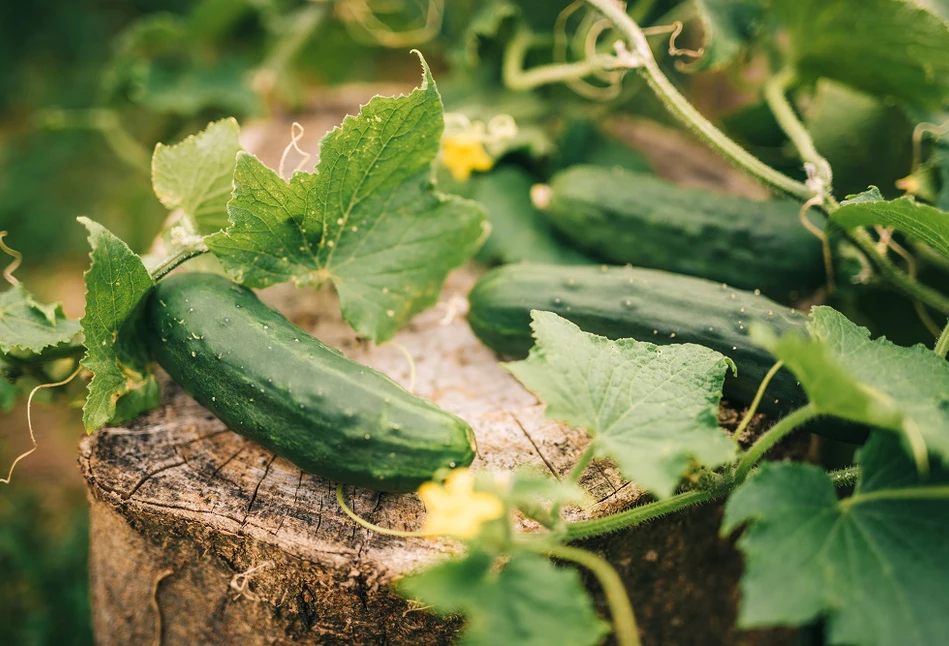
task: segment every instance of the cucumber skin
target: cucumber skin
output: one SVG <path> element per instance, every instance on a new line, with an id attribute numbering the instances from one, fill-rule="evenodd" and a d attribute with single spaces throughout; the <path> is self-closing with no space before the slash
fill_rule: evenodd
<path id="1" fill-rule="evenodd" d="M 547 212 L 551 222 L 565 237 L 590 254 L 608 262 L 658 269 L 719 281 L 744 289 L 757 289 L 777 300 L 788 302 L 821 286 L 825 279 L 821 244 L 799 221 L 799 204 L 788 200 L 759 201 L 677 185 L 649 174 L 590 166 L 576 166 L 555 175 L 550 182 L 551 201 Z"/>
<path id="2" fill-rule="evenodd" d="M 474 436 L 467 422 L 410 393 L 383 374 L 348 359 L 290 323 L 285 317 L 259 300 L 253 292 L 215 274 L 187 273 L 170 277 L 156 285 L 148 303 L 149 343 L 154 357 L 176 382 L 234 431 L 253 440 L 304 470 L 338 482 L 389 492 L 412 492 L 441 468 L 468 466 L 475 455 Z"/>
<path id="3" fill-rule="evenodd" d="M 498 353 L 517 358 L 525 357 L 533 344 L 530 325 L 530 310 L 551 311 L 573 322 L 585 331 L 613 339 L 630 338 L 659 344 L 694 343 L 714 349 L 731 358 L 738 368 L 737 376 L 730 375 L 725 379 L 724 397 L 745 405 L 752 401 L 763 378 L 776 361 L 768 351 L 753 344 L 747 336 L 751 321 L 767 323 L 778 336 L 793 330 L 805 333 L 806 316 L 761 296 L 701 279 L 654 270 L 628 267 L 570 267 L 524 263 L 496 268 L 483 275 L 470 293 L 468 321 L 476 336 Z M 772 380 L 758 410 L 768 413 L 783 413 L 808 401 L 793 374 L 783 369 Z"/>

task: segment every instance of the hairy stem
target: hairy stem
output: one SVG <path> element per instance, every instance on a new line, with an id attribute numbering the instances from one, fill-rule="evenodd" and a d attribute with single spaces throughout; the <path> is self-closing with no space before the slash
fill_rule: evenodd
<path id="1" fill-rule="evenodd" d="M 545 552 L 550 557 L 575 563 L 589 570 L 597 579 L 605 594 L 610 609 L 615 631 L 616 643 L 620 646 L 640 646 L 640 640 L 634 612 L 622 581 L 615 569 L 605 560 L 593 553 L 583 549 L 569 546 L 546 547 Z"/>
<path id="2" fill-rule="evenodd" d="M 739 482 L 735 482 L 714 490 L 698 490 L 681 493 L 664 500 L 656 501 L 601 518 L 566 524 L 566 540 L 578 540 L 593 537 L 627 528 L 690 507 L 706 503 L 729 495 Z M 828 472 L 828 476 L 837 488 L 854 485 L 861 470 L 855 465 L 844 469 Z"/>
<path id="3" fill-rule="evenodd" d="M 566 524 L 566 535 L 568 540 L 578 540 L 612 532 L 672 513 L 691 506 L 704 503 L 725 495 L 728 489 L 713 491 L 690 491 L 678 494 L 666 499 L 631 508 L 625 511 L 600 518 Z"/>
<path id="4" fill-rule="evenodd" d="M 807 421 L 817 416 L 818 412 L 814 404 L 810 403 L 789 414 L 780 420 L 751 446 L 741 459 L 735 471 L 735 480 L 739 484 L 745 480 L 752 469 L 763 456 L 777 443 Z"/>
<path id="5" fill-rule="evenodd" d="M 567 81 L 578 80 L 615 65 L 615 59 L 611 56 L 606 55 L 587 60 L 570 63 L 551 64 L 534 67 L 528 70 L 524 70 L 524 61 L 533 36 L 529 30 L 522 29 L 511 39 L 504 53 L 503 66 L 503 78 L 506 88 L 517 91 L 528 91 L 544 85 Z"/>
<path id="6" fill-rule="evenodd" d="M 745 150 L 706 119 L 675 87 L 664 75 L 653 56 L 646 38 L 639 26 L 625 11 L 622 5 L 616 0 L 586 0 L 586 2 L 610 20 L 616 29 L 626 40 L 632 54 L 636 57 L 635 69 L 645 80 L 667 109 L 695 134 L 715 150 L 749 174 L 778 191 L 801 200 L 810 199 L 812 191 L 805 185 L 770 167 Z"/>
<path id="7" fill-rule="evenodd" d="M 942 358 L 946 358 L 949 353 L 949 322 L 947 322 L 935 345 L 934 350 L 935 353 Z"/>
<path id="8" fill-rule="evenodd" d="M 789 137 L 805 163 L 813 165 L 822 184 L 822 191 L 830 193 L 832 180 L 832 171 L 829 163 L 818 151 L 809 132 L 800 120 L 787 98 L 785 94 L 794 81 L 794 74 L 792 70 L 786 69 L 772 77 L 766 84 L 764 92 L 765 100 L 781 128 Z"/>
<path id="9" fill-rule="evenodd" d="M 859 466 L 854 465 L 849 467 L 829 472 L 828 475 L 835 487 L 841 487 L 850 486 L 856 483 L 860 474 L 860 470 Z"/>
<path id="10" fill-rule="evenodd" d="M 843 504 L 852 505 L 883 500 L 949 500 L 949 485 L 934 485 L 930 486 L 910 487 L 875 491 L 863 494 L 858 494 L 844 500 Z"/>
<path id="11" fill-rule="evenodd" d="M 768 166 L 737 144 L 699 113 L 663 74 L 652 54 L 645 36 L 640 28 L 617 0 L 585 0 L 588 4 L 606 17 L 626 40 L 631 49 L 629 66 L 636 69 L 669 111 L 704 142 L 741 169 L 773 189 L 804 202 L 812 198 L 814 193 L 806 184 L 799 182 Z M 944 314 L 949 314 L 949 298 L 926 286 L 918 283 L 877 250 L 864 230 L 858 229 L 850 234 L 850 238 L 863 252 L 877 269 L 882 279 L 909 296 Z M 784 96 L 780 84 L 775 84 L 770 91 L 780 119 L 783 113 L 786 123 L 782 123 L 791 139 L 802 149 L 802 157 L 815 159 L 822 160 Z M 829 193 L 829 184 L 821 208 L 829 215 L 839 206 Z M 783 84 L 787 79 L 778 79 Z"/>
<path id="12" fill-rule="evenodd" d="M 150 275 L 153 280 L 157 282 L 183 263 L 202 254 L 207 253 L 207 249 L 203 244 L 184 247 L 180 248 L 176 253 L 163 260 L 150 271 Z"/>

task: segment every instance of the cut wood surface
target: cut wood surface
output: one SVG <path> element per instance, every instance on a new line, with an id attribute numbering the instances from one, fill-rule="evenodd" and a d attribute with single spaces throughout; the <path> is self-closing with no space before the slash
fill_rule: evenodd
<path id="1" fill-rule="evenodd" d="M 449 541 L 393 538 L 373 533 L 354 524 L 336 504 L 335 484 L 301 470 L 231 431 L 163 375 L 161 407 L 125 426 L 102 429 L 82 441 L 79 460 L 91 501 L 91 579 L 95 634 L 99 644 L 261 644 L 284 643 L 353 644 L 447 644 L 460 626 L 459 620 L 441 620 L 396 594 L 391 585 L 398 577 L 459 549 Z M 263 297 L 323 342 L 409 386 L 410 365 L 399 344 L 412 356 L 417 372 L 413 392 L 468 420 L 475 432 L 479 451 L 473 468 L 506 471 L 529 464 L 560 477 L 569 471 L 589 440 L 584 433 L 544 419 L 541 405 L 498 364 L 498 358 L 474 337 L 463 317 L 475 270 L 465 269 L 451 274 L 438 307 L 421 314 L 389 344 L 377 348 L 360 340 L 341 318 L 334 293 L 282 286 L 263 291 Z M 731 544 L 716 536 L 719 508 L 713 507 L 596 541 L 596 548 L 609 555 L 625 577 L 644 621 L 645 643 L 688 644 L 738 643 L 734 624 L 739 560 Z M 345 487 L 345 495 L 355 511 L 376 524 L 396 529 L 418 529 L 425 509 L 414 495 L 392 495 Z M 610 462 L 596 461 L 581 479 L 595 501 L 586 509 L 567 509 L 570 520 L 603 515 L 636 504 L 642 492 L 622 479 Z M 272 122 L 244 131 L 244 145 L 276 167 L 289 136 L 289 120 Z M 312 152 L 321 134 L 341 120 L 340 106 L 356 104 L 351 97 L 304 121 L 308 135 L 301 145 Z M 741 635 L 741 643 L 786 643 L 790 635 L 773 632 Z M 685 540 L 691 526 L 702 529 L 701 540 Z"/>
<path id="2" fill-rule="evenodd" d="M 338 506 L 333 483 L 298 468 L 229 430 L 166 378 L 162 406 L 125 427 L 103 429 L 83 442 L 80 462 L 91 488 L 94 507 L 93 549 L 102 551 L 102 533 L 122 535 L 117 526 L 126 521 L 140 536 L 151 536 L 165 557 L 158 556 L 152 567 L 104 564 L 98 558 L 111 559 L 130 550 L 109 548 L 99 555 L 93 571 L 113 568 L 115 579 L 95 580 L 94 603 L 99 604 L 103 595 L 119 593 L 131 578 L 148 587 L 164 568 L 177 572 L 175 538 L 201 535 L 207 559 L 224 559 L 235 573 L 263 566 L 245 587 L 261 600 L 237 605 L 274 604 L 298 601 L 305 586 L 275 578 L 273 573 L 301 567 L 334 577 L 309 582 L 322 615 L 373 599 L 395 578 L 456 548 L 451 542 L 393 538 L 375 534 L 354 524 Z M 475 430 L 479 452 L 473 467 L 506 471 L 529 464 L 561 477 L 569 471 L 588 441 L 586 434 L 546 420 L 541 406 L 500 366 L 495 355 L 476 340 L 463 317 L 464 297 L 475 278 L 471 271 L 453 273 L 442 297 L 442 306 L 419 316 L 395 338 L 413 357 L 417 372 L 415 393 L 466 419 Z M 374 348 L 360 341 L 338 315 L 338 304 L 330 291 L 316 292 L 283 287 L 264 292 L 293 320 L 326 343 L 408 386 L 410 370 L 407 358 L 394 343 Z M 345 493 L 355 511 L 375 523 L 397 529 L 418 529 L 425 509 L 414 495 L 392 495 L 345 487 Z M 629 506 L 641 495 L 636 487 L 623 481 L 611 464 L 597 462 L 587 471 L 582 482 L 597 502 L 588 509 L 567 511 L 573 517 L 597 515 Z M 352 631 L 346 638 L 373 641 L 395 627 L 389 615 L 370 615 L 364 625 L 335 617 L 327 624 Z M 194 582 L 171 573 L 159 589 L 194 588 Z M 196 611 L 193 591 L 173 595 L 185 604 L 182 613 Z M 225 581 L 216 583 L 222 604 L 238 593 Z M 163 629 L 168 637 L 176 635 L 180 624 L 166 623 Z M 100 636 L 119 627 L 97 624 Z M 423 612 L 410 625 L 425 624 Z M 393 600 L 400 614 L 408 608 Z M 247 542 L 255 546 L 245 556 Z"/>

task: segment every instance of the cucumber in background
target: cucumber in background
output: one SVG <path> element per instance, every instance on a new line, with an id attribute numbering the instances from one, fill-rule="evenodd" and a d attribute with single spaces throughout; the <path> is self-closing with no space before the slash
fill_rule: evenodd
<path id="1" fill-rule="evenodd" d="M 763 378 L 776 361 L 771 354 L 747 338 L 752 321 L 767 324 L 777 336 L 792 332 L 806 333 L 804 313 L 782 306 L 762 295 L 736 289 L 702 279 L 655 270 L 629 267 L 559 266 L 524 263 L 495 268 L 482 276 L 469 295 L 469 325 L 483 343 L 503 356 L 525 358 L 533 344 L 530 310 L 551 311 L 573 322 L 583 330 L 613 339 L 630 338 L 657 344 L 692 343 L 709 347 L 732 359 L 737 368 L 737 375 L 727 374 L 724 385 L 724 397 L 734 403 L 748 405 L 752 401 Z M 781 415 L 808 402 L 794 375 L 784 368 L 771 381 L 758 410 L 769 415 Z M 830 419 L 813 422 L 809 427 L 813 432 L 846 442 L 859 443 L 866 439 L 865 427 Z"/>
<path id="2" fill-rule="evenodd" d="M 708 279 L 744 289 L 757 289 L 780 302 L 790 302 L 820 287 L 825 279 L 821 242 L 799 222 L 799 203 L 785 200 L 760 201 L 678 185 L 649 174 L 582 165 L 557 173 L 550 182 L 550 199 L 546 214 L 560 233 L 593 256 L 607 262 L 659 269 Z"/>

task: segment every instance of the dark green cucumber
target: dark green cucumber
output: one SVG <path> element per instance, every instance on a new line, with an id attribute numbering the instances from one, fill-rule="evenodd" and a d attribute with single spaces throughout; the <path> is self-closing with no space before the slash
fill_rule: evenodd
<path id="1" fill-rule="evenodd" d="M 414 490 L 440 468 L 469 465 L 475 454 L 473 434 L 467 423 L 423 399 L 413 396 L 385 375 L 350 360 L 298 329 L 278 312 L 261 302 L 252 291 L 214 274 L 187 273 L 168 278 L 157 285 L 148 303 L 149 338 L 153 356 L 175 381 L 231 429 L 255 441 L 305 470 L 335 481 L 385 491 L 401 492 Z"/>
<path id="2" fill-rule="evenodd" d="M 500 267 L 485 273 L 469 294 L 469 322 L 473 331 L 485 344 L 501 354 L 518 358 L 525 357 L 533 344 L 530 325 L 530 310 L 548 310 L 572 321 L 583 330 L 610 338 L 632 338 L 658 344 L 693 343 L 712 348 L 731 358 L 738 368 L 737 376 L 727 375 L 724 385 L 724 397 L 734 403 L 750 405 L 765 374 L 776 363 L 770 353 L 752 343 L 748 337 L 749 323 L 757 321 L 769 325 L 778 336 L 793 331 L 805 333 L 805 315 L 760 295 L 697 278 L 642 268 L 540 265 L 527 263 Z M 806 403 L 806 396 L 792 373 L 785 369 L 778 372 L 770 383 L 758 411 L 778 416 Z M 820 419 L 807 426 L 808 430 L 844 442 L 861 443 L 867 438 L 867 428 L 834 419 Z"/>
<path id="3" fill-rule="evenodd" d="M 745 289 L 758 289 L 781 302 L 787 302 L 820 286 L 825 280 L 821 243 L 801 225 L 798 215 L 800 206 L 789 200 L 759 201 L 677 185 L 649 174 L 591 166 L 575 166 L 552 177 L 548 216 L 553 224 L 565 237 L 590 254 L 604 261 L 658 269 L 705 278 Z"/>
<path id="4" fill-rule="evenodd" d="M 586 331 L 614 339 L 629 338 L 661 344 L 678 343 L 695 343 L 714 349 L 731 358 L 738 368 L 737 377 L 729 376 L 725 382 L 725 398 L 745 405 L 752 401 L 763 377 L 776 361 L 769 352 L 751 343 L 747 335 L 751 321 L 765 322 L 779 335 L 793 330 L 804 331 L 805 315 L 764 297 L 701 279 L 654 270 L 626 267 L 568 267 L 552 265 L 520 264 L 499 267 L 483 275 L 469 295 L 470 308 L 468 318 L 472 330 L 488 346 L 501 354 L 518 358 L 526 356 L 533 343 L 530 325 L 530 310 L 551 311 L 570 320 Z M 771 382 L 760 410 L 767 412 L 782 412 L 807 402 L 792 373 L 782 370 Z"/>

